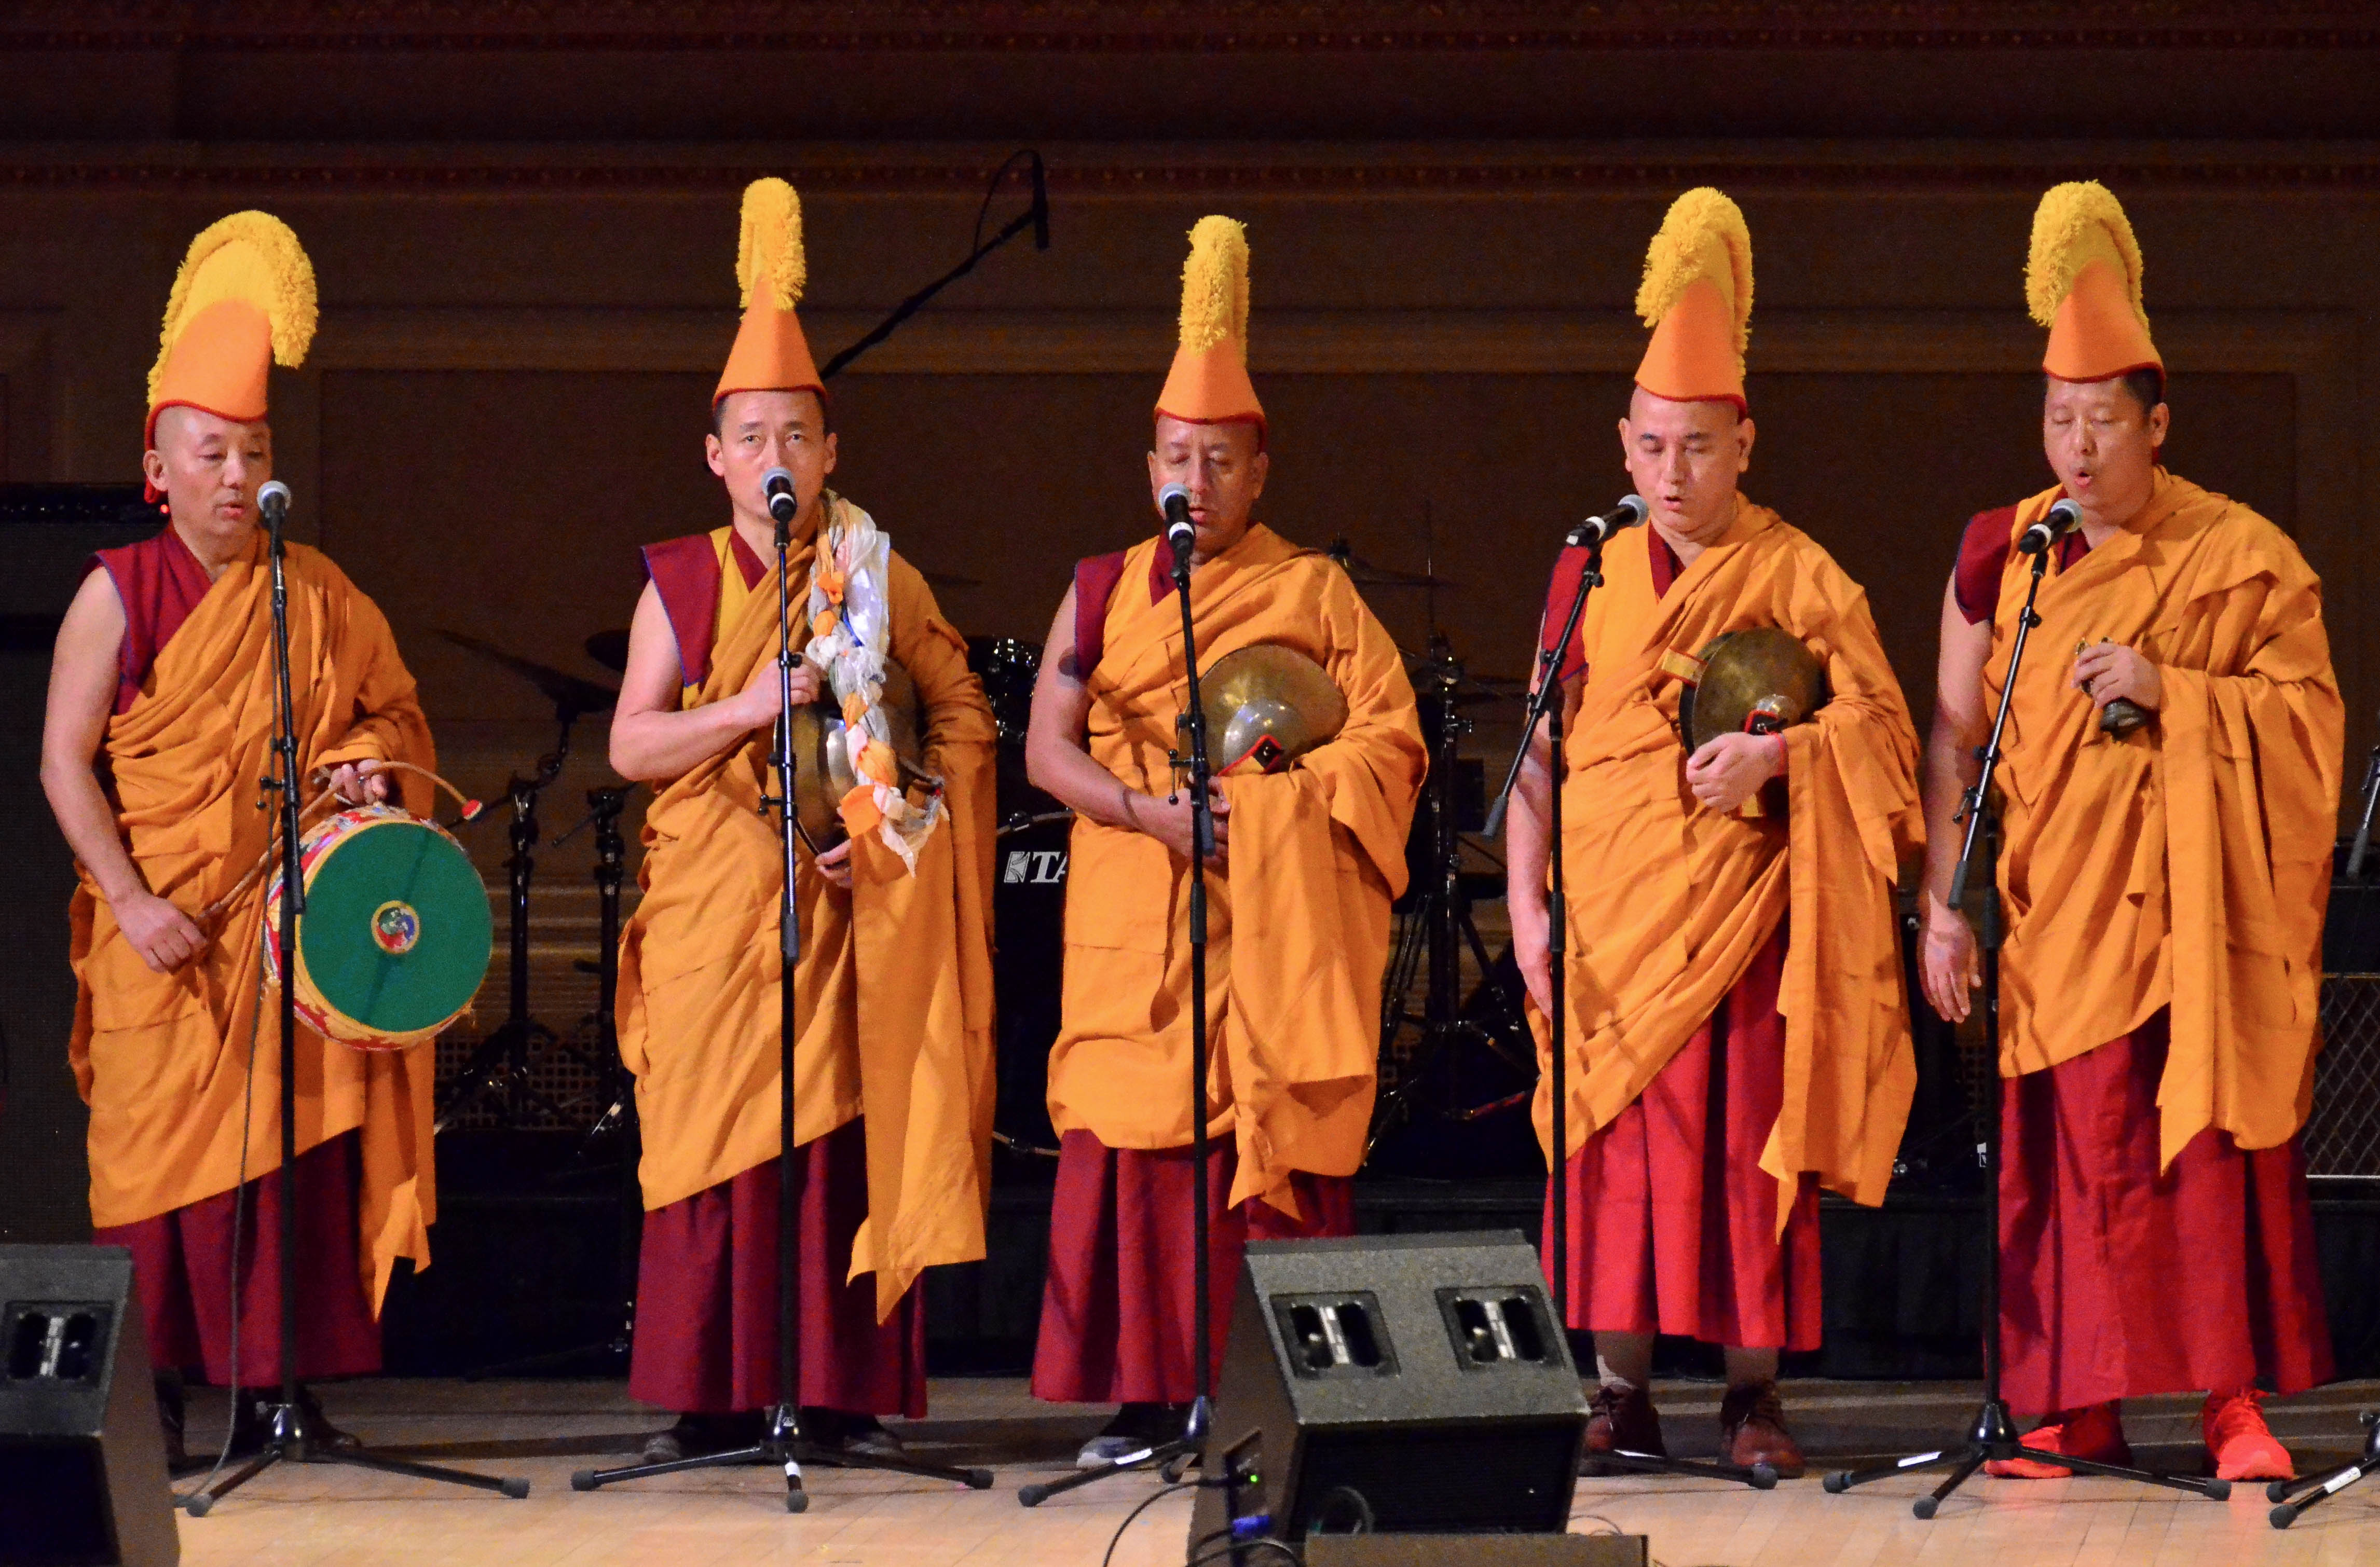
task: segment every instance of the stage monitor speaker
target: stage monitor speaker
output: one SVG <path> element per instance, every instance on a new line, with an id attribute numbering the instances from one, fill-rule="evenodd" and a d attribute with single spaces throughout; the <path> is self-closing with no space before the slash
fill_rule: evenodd
<path id="1" fill-rule="evenodd" d="M 1591 1535 L 1314 1535 L 1305 1541 L 1301 1553 L 1305 1567 L 1651 1567 L 1647 1537 L 1603 1533 Z M 1259 1567 L 1264 1556 L 1248 1552 L 1249 1567 Z"/>
<path id="2" fill-rule="evenodd" d="M 1192 1552 L 1219 1544 L 1232 1522 L 1268 1514 L 1267 1536 L 1294 1541 L 1327 1533 L 1565 1533 L 1588 1411 L 1564 1334 L 1557 1328 L 1537 1256 L 1516 1231 L 1249 1244 L 1245 1251 L 1202 1474 L 1256 1476 L 1245 1488 L 1201 1488 L 1192 1519 Z"/>
<path id="3" fill-rule="evenodd" d="M 172 1567 L 180 1558 L 144 1329 L 128 1252 L 119 1247 L 65 1245 L 0 1245 L 0 1567 Z"/>

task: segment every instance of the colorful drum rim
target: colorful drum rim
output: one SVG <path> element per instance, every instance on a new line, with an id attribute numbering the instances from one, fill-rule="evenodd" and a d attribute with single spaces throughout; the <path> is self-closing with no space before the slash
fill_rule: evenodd
<path id="1" fill-rule="evenodd" d="M 310 923 L 329 913 L 310 908 L 300 925 L 295 1008 L 317 1032 L 351 1047 L 369 1050 L 401 1050 L 437 1036 L 468 1009 L 478 985 L 448 1014 L 419 1027 L 394 1031 L 375 1027 L 344 1012 L 327 998 L 307 962 Z M 300 876 L 310 894 L 314 891 L 318 870 L 334 847 L 354 844 L 365 833 L 385 827 L 413 827 L 434 834 L 453 849 L 457 862 L 468 868 L 468 856 L 454 838 L 437 824 L 392 807 L 374 804 L 340 812 L 317 826 L 301 843 Z M 407 957 L 429 937 L 420 909 L 409 899 L 382 897 L 370 908 L 346 911 L 364 918 L 374 950 L 389 958 Z M 492 954 L 492 922 L 475 871 L 471 871 L 472 905 L 480 916 L 463 929 L 466 969 L 471 951 L 478 953 L 477 967 L 482 976 Z M 262 913 L 264 947 L 269 982 L 278 985 L 283 972 L 278 918 L 281 891 L 277 876 L 270 884 Z"/>

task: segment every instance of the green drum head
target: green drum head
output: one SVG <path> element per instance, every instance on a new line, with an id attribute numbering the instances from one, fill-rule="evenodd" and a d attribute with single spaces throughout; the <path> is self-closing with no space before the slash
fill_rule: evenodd
<path id="1" fill-rule="evenodd" d="M 418 821 L 396 820 L 363 828 L 340 844 L 322 861 L 310 882 L 298 940 L 305 975 L 326 1006 L 380 1036 L 399 1036 L 440 1026 L 468 1003 L 485 976 L 492 954 L 492 917 L 484 882 L 458 846 L 438 831 Z"/>

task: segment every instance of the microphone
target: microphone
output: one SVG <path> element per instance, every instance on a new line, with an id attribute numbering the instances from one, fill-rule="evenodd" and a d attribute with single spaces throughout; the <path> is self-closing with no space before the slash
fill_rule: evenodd
<path id="1" fill-rule="evenodd" d="M 291 499 L 291 492 L 286 484 L 276 480 L 266 482 L 259 490 L 257 499 L 262 517 L 269 527 L 276 530 L 283 526 Z"/>
<path id="2" fill-rule="evenodd" d="M 1189 492 L 1185 485 L 1176 482 L 1162 487 L 1158 497 L 1160 506 L 1166 519 L 1166 538 L 1178 563 L 1186 564 L 1195 543 L 1195 526 L 1190 514 Z"/>
<path id="3" fill-rule="evenodd" d="M 781 525 L 791 525 L 799 508 L 793 477 L 787 468 L 781 466 L 770 468 L 764 475 L 762 482 L 765 505 L 771 517 Z"/>
<path id="4" fill-rule="evenodd" d="M 1618 532 L 1644 523 L 1648 516 L 1648 507 L 1641 496 L 1632 493 L 1622 497 L 1608 514 L 1586 518 L 1571 532 L 1566 541 L 1568 547 L 1599 547 Z"/>
<path id="5" fill-rule="evenodd" d="M 2071 498 L 2062 498 L 2054 504 L 2044 516 L 2030 525 L 2021 537 L 2017 547 L 2021 553 L 2035 555 L 2043 554 L 2059 539 L 2078 527 L 2080 522 L 2079 507 Z"/>

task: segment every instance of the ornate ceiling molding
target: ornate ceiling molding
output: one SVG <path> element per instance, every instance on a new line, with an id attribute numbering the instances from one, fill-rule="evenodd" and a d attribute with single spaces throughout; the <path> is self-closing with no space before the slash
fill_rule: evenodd
<path id="1" fill-rule="evenodd" d="M 1204 194 L 1334 198 L 1659 193 L 1706 182 L 1731 189 L 1834 192 L 2034 191 L 2065 178 L 2096 177 L 2128 190 L 2357 192 L 2380 189 L 2380 145 L 2359 142 L 2190 146 L 1988 144 L 1951 149 L 1903 144 L 1697 148 L 1617 146 L 1514 149 L 1441 145 L 1209 150 L 1194 146 L 1087 147 L 1050 151 L 1048 182 L 1052 192 L 1075 199 L 1155 199 Z M 395 194 L 665 195 L 733 189 L 763 174 L 787 176 L 811 195 L 978 195 L 1008 150 L 927 146 L 833 150 L 812 146 L 698 148 L 668 152 L 569 148 L 298 148 L 169 145 L 23 147 L 0 164 L 0 191 L 252 192 L 333 197 Z"/>
<path id="2" fill-rule="evenodd" d="M 30 0 L 0 25 L 0 48 L 67 50 L 551 51 L 1013 52 L 1557 51 L 1693 47 L 1731 49 L 2375 48 L 2380 33 L 2370 6 L 2341 0 L 2277 5 L 2249 0 L 2142 0 L 2082 6 L 2066 0 L 1611 0 L 1603 4 L 1533 4 L 1510 0 L 1436 0 L 1395 5 L 1375 0 L 500 0 L 487 5 L 432 0 Z"/>

